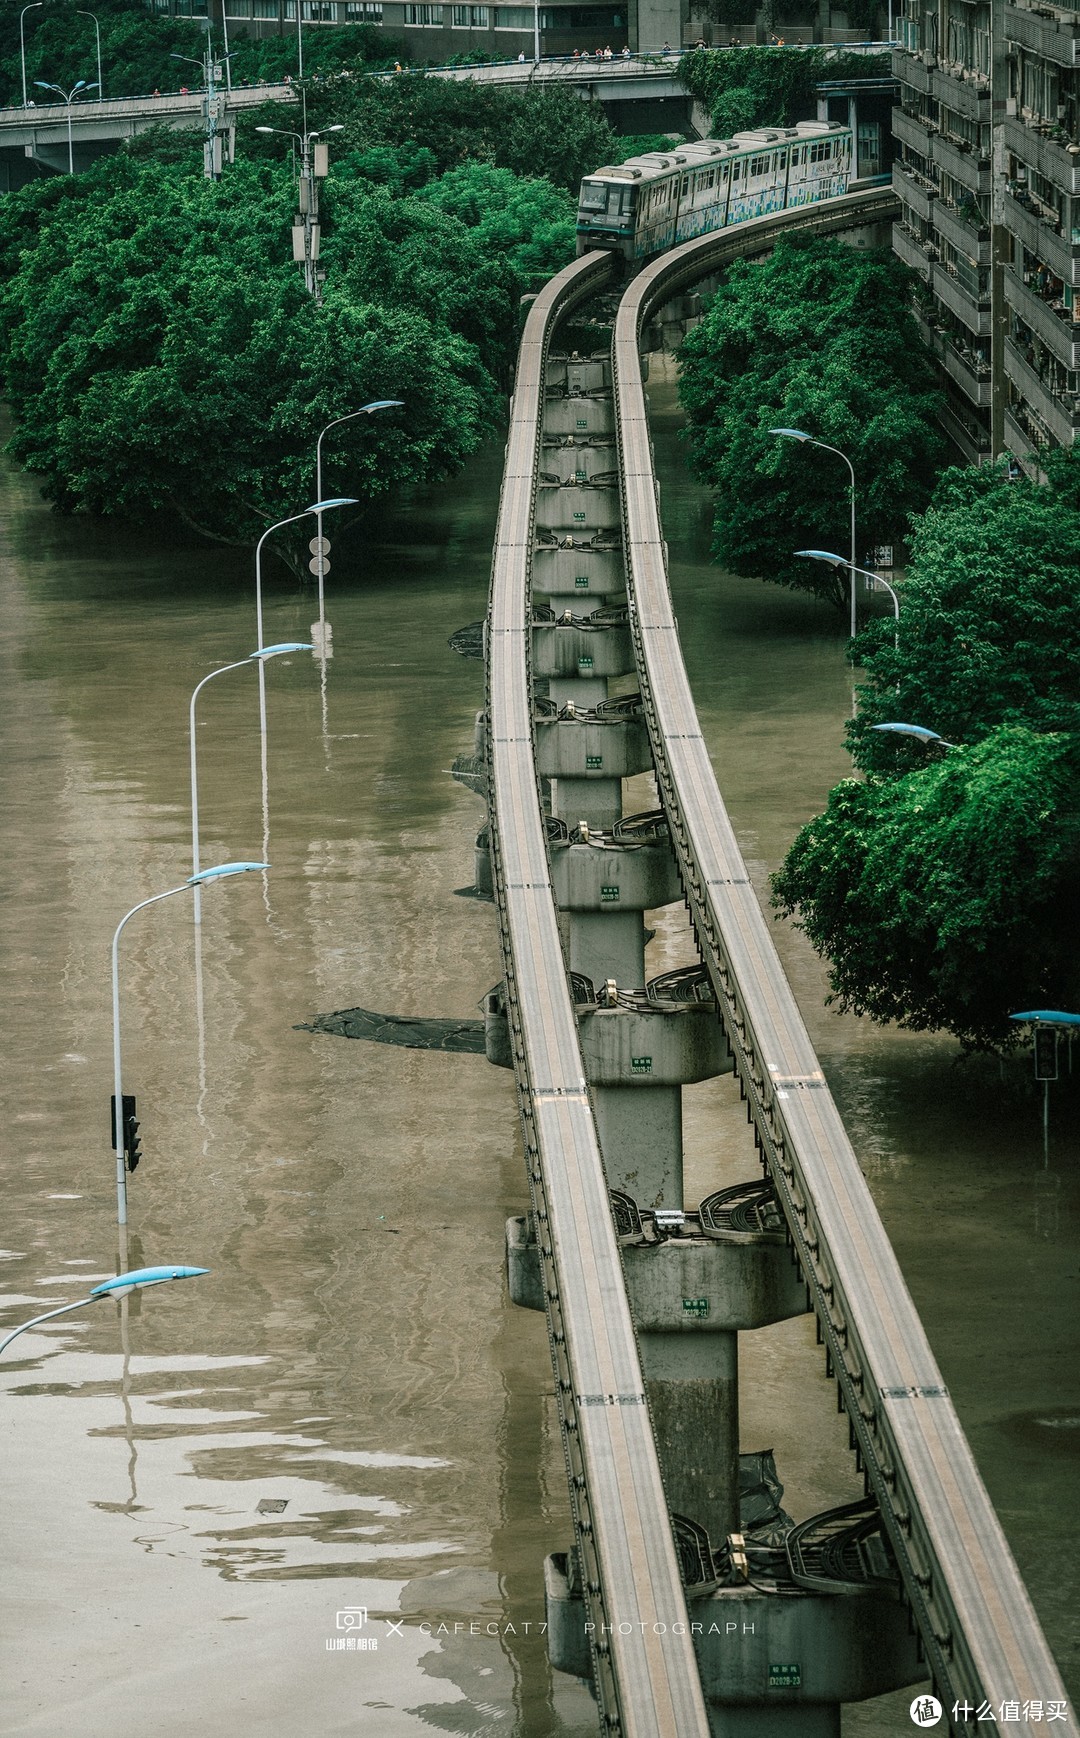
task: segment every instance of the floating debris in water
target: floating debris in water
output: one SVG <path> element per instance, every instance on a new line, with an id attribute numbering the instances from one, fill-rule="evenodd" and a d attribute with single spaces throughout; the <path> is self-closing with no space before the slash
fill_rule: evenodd
<path id="1" fill-rule="evenodd" d="M 398 1016 L 357 1008 L 353 1008 L 314 1017 L 311 1023 L 298 1023 L 294 1029 L 419 1049 L 441 1050 L 446 1052 L 481 1054 L 485 1052 L 484 1025 L 483 1020 Z"/>

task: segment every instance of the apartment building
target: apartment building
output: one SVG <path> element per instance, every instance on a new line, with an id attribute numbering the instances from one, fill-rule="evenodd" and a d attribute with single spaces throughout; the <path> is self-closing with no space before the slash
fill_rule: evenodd
<path id="1" fill-rule="evenodd" d="M 1019 0 L 903 0 L 892 67 L 900 85 L 900 106 L 894 113 L 894 184 L 903 209 L 894 230 L 894 251 L 918 272 L 926 291 L 920 299 L 923 334 L 940 363 L 948 401 L 947 428 L 962 452 L 975 463 L 1009 450 L 1028 470 L 1037 470 L 1039 449 L 1072 446 L 1080 415 L 1080 11 Z"/>

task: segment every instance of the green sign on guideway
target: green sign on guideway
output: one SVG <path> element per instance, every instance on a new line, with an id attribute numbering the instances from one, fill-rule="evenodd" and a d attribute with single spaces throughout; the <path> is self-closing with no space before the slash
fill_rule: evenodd
<path id="1" fill-rule="evenodd" d="M 682 1300 L 682 1309 L 684 1317 L 701 1318 L 707 1318 L 709 1314 L 709 1298 L 683 1298 Z"/>
<path id="2" fill-rule="evenodd" d="M 801 1667 L 799 1663 L 780 1664 L 770 1662 L 768 1670 L 768 1688 L 778 1688 L 801 1687 Z"/>

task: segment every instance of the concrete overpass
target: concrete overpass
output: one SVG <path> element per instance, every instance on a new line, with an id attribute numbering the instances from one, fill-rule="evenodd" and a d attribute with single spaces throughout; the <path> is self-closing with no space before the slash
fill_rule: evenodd
<path id="1" fill-rule="evenodd" d="M 159 125 L 202 133 L 207 127 L 207 106 L 205 90 L 112 100 L 63 103 L 0 109 L 0 191 L 12 190 L 43 173 L 67 172 L 69 161 L 69 123 L 72 163 L 76 173 L 138 133 Z M 678 54 L 607 60 L 593 58 L 422 69 L 424 76 L 476 83 L 570 88 L 584 100 L 603 101 L 617 127 L 626 120 L 621 111 L 632 106 L 634 131 L 706 129 L 707 118 L 692 113 L 693 103 L 678 78 Z M 267 101 L 297 102 L 298 87 L 291 83 L 219 90 L 212 100 L 215 123 L 230 153 L 238 115 Z M 355 76 L 385 78 L 415 76 L 407 72 Z"/>

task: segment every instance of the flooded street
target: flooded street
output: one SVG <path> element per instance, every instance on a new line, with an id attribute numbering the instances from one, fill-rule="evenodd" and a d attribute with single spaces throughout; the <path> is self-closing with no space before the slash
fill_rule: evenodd
<path id="1" fill-rule="evenodd" d="M 138 1738 L 155 1718 L 180 1735 L 405 1737 L 426 1733 L 592 1738 L 596 1713 L 583 1687 L 547 1669 L 542 1556 L 567 1545 L 571 1531 L 544 1323 L 505 1296 L 503 1221 L 527 1206 L 511 1078 L 479 1056 L 407 1050 L 297 1029 L 318 1015 L 349 1008 L 471 1019 L 500 972 L 492 909 L 463 897 L 482 805 L 445 770 L 471 743 L 483 668 L 448 651 L 447 636 L 484 613 L 502 450 L 497 441 L 454 482 L 388 508 L 335 545 L 326 597 L 335 653 L 325 670 L 305 651 L 267 665 L 269 870 L 204 890 L 200 1021 L 190 892 L 138 913 L 120 942 L 124 1091 L 137 1094 L 144 1160 L 130 1181 L 130 1265 L 185 1261 L 209 1275 L 96 1305 L 20 1338 L 0 1368 L 5 1734 L 26 1738 Z M 187 719 L 192 688 L 213 669 L 256 649 L 252 554 L 176 543 L 51 514 L 29 477 L 0 474 L 0 779 L 5 827 L 0 933 L 3 974 L 3 1324 L 73 1301 L 117 1266 L 109 943 L 124 912 L 191 873 Z M 776 926 L 784 961 L 1047 1636 L 1074 1689 L 1078 1665 L 1077 1138 L 1059 1113 L 1044 1169 L 1038 1106 L 998 1094 L 996 1069 L 958 1067 L 950 1040 L 877 1029 L 824 1009 L 825 972 L 798 935 Z M 812 600 L 720 575 L 707 562 L 707 502 L 684 471 L 669 388 L 657 384 L 658 446 L 676 606 L 706 737 L 759 894 L 796 830 L 849 768 L 840 737 L 851 694 L 840 620 Z M 812 1328 L 804 1319 L 742 1346 L 743 1448 L 773 1448 L 797 1518 L 861 1492 Z M 263 857 L 256 671 L 225 674 L 199 697 L 201 862 Z M 725 1079 L 687 1092 L 688 1174 L 696 1194 L 756 1173 L 744 1112 Z M 316 593 L 270 561 L 263 586 L 267 642 L 309 639 Z M 877 1738 L 908 1729 L 905 1695 L 844 1712 L 845 1735 Z M 649 960 L 659 972 L 687 943 L 666 914 Z"/>

